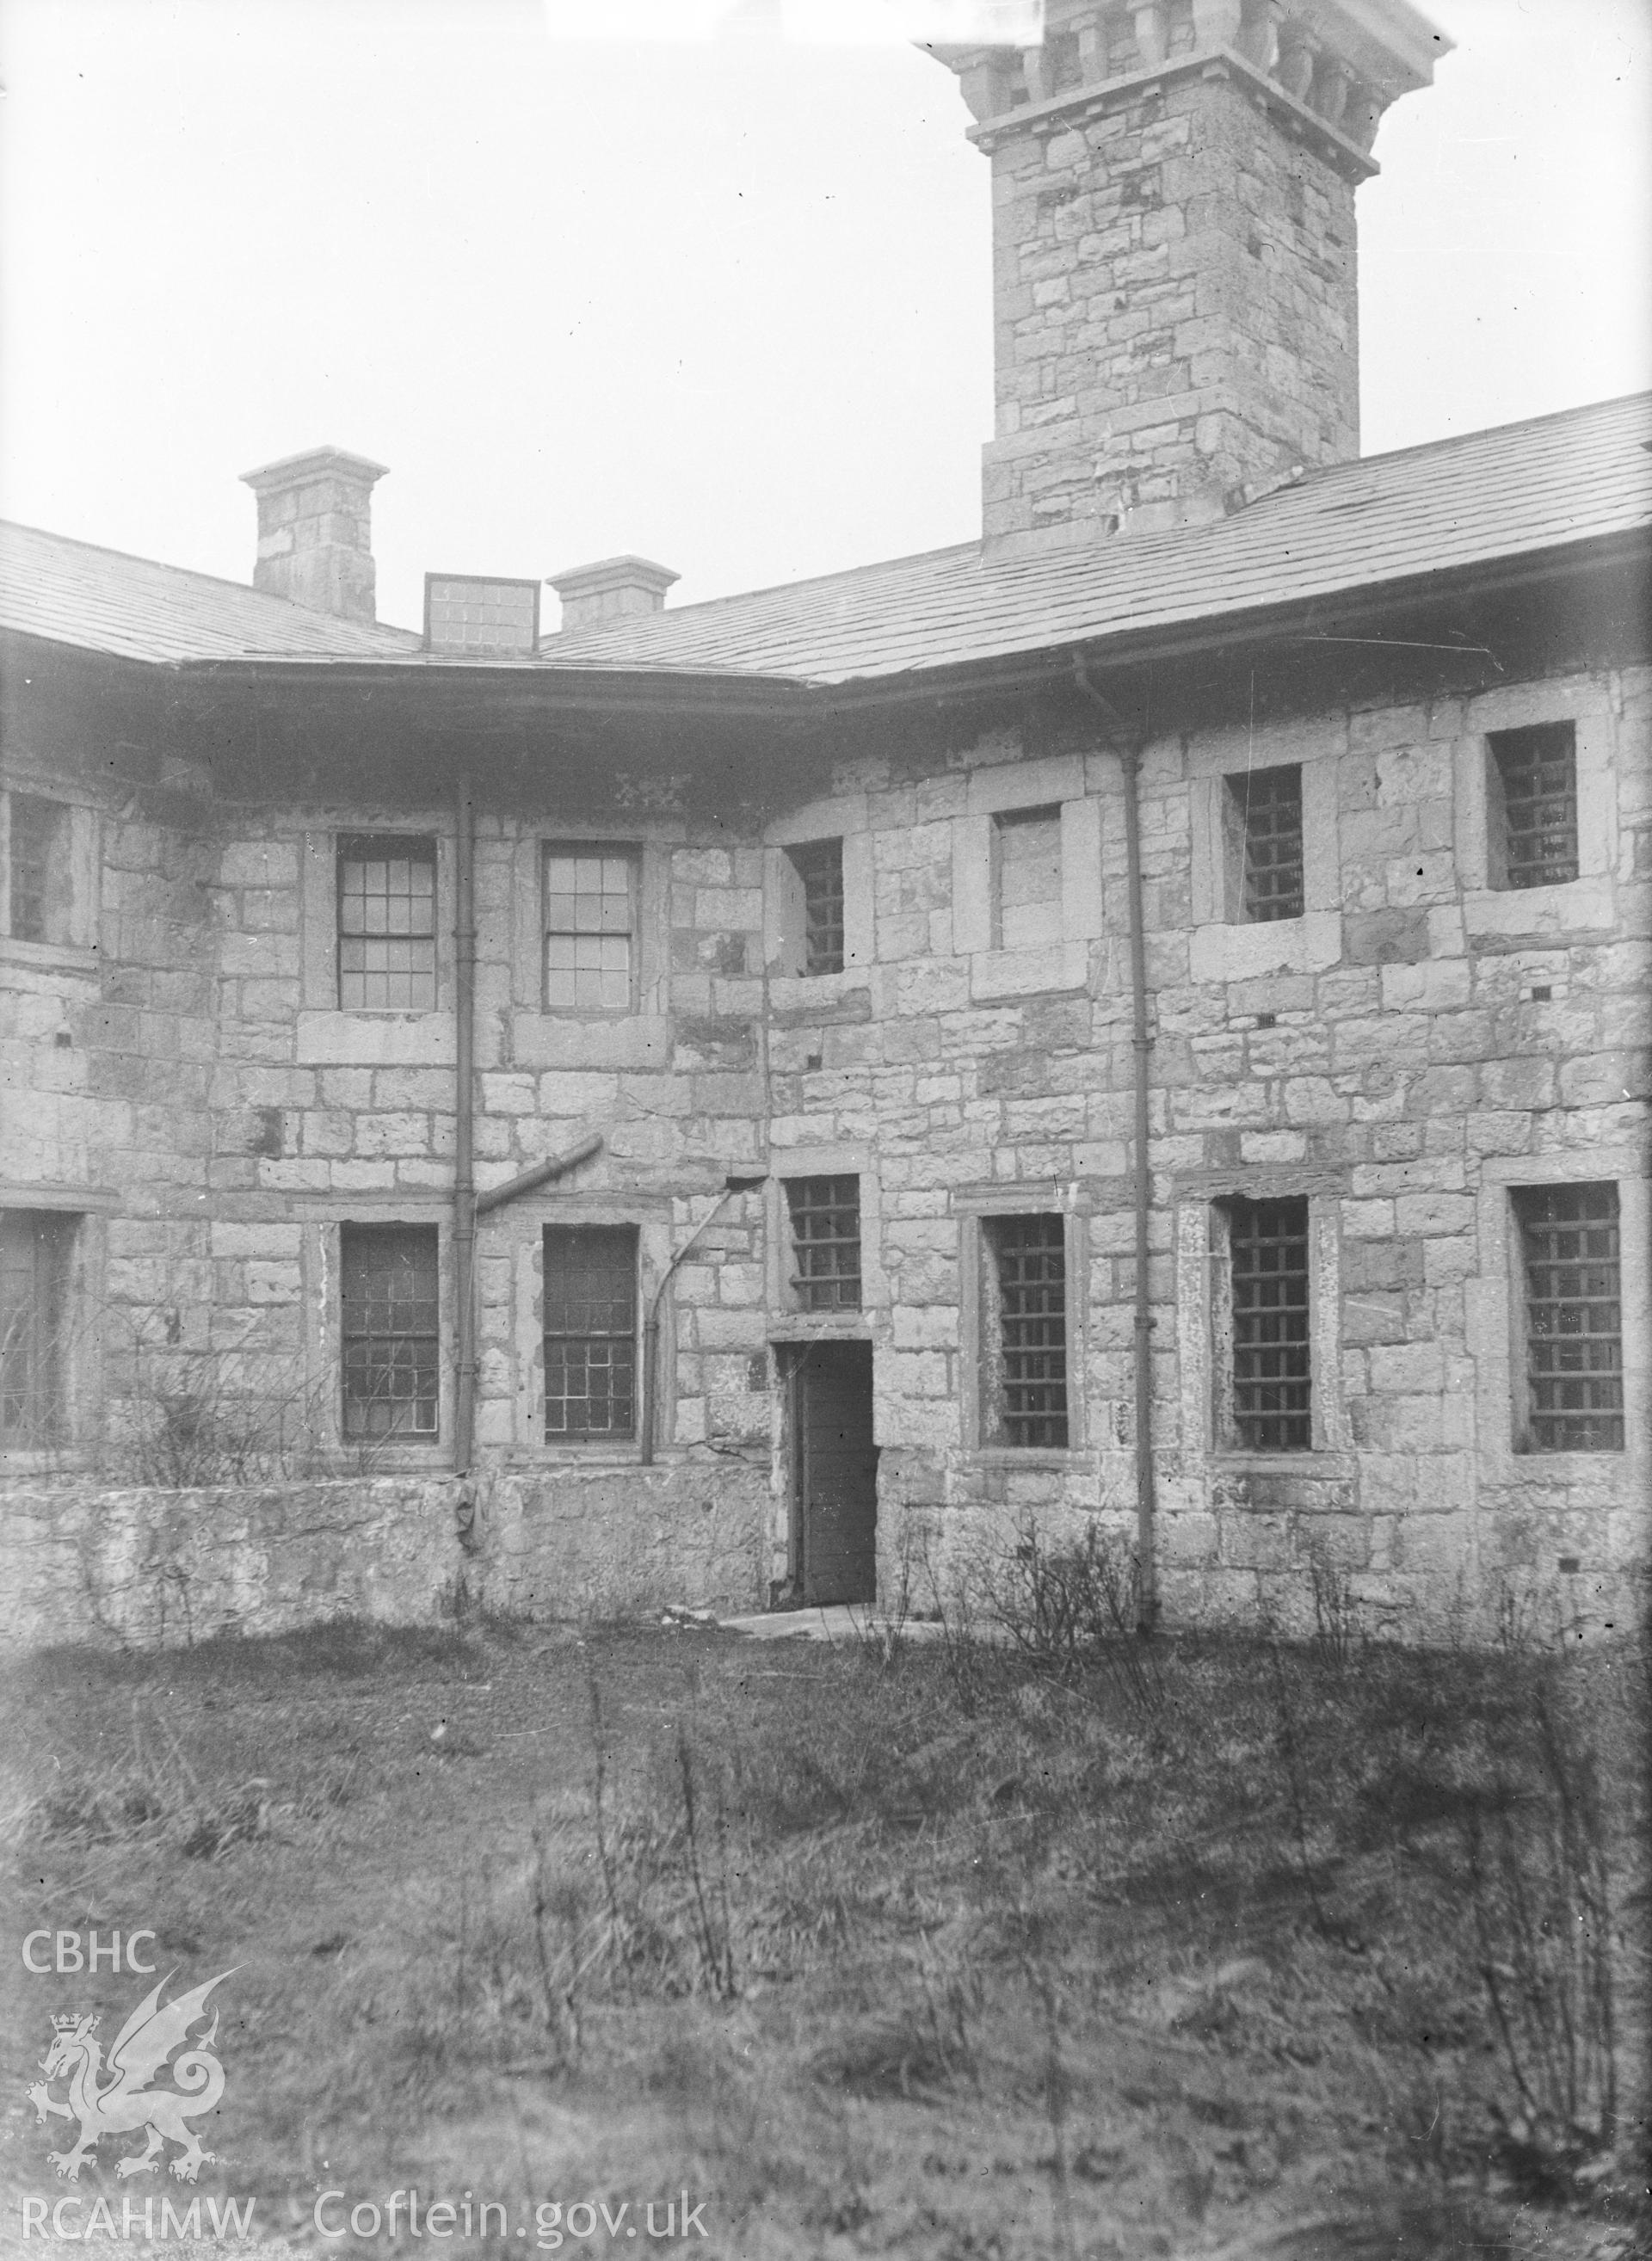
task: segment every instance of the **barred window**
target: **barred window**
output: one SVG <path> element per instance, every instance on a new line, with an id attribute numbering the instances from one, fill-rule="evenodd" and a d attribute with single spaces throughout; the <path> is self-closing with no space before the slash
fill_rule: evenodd
<path id="1" fill-rule="evenodd" d="M 632 851 L 615 846 L 583 845 L 548 847 L 544 856 L 545 1005 L 548 1011 L 619 1013 L 631 1008 L 634 993 L 636 858 Z"/>
<path id="2" fill-rule="evenodd" d="M 431 838 L 341 837 L 337 850 L 339 1005 L 345 1011 L 428 1011 L 435 1007 L 435 847 Z"/>
<path id="3" fill-rule="evenodd" d="M 1524 1254 L 1526 1403 L 1524 1449 L 1541 1452 L 1621 1451 L 1625 1443 L 1619 1203 L 1617 1185 L 1606 1182 L 1517 1189 L 1514 1196 Z"/>
<path id="4" fill-rule="evenodd" d="M 785 852 L 803 886 L 803 930 L 802 973 L 807 976 L 839 973 L 844 966 L 844 908 L 842 839 L 830 839 L 788 848 Z"/>
<path id="5" fill-rule="evenodd" d="M 1066 1227 L 1060 1213 L 984 1219 L 984 1231 L 990 1258 L 988 1283 L 988 1439 L 1014 1446 L 1065 1448 L 1068 1442 Z"/>
<path id="6" fill-rule="evenodd" d="M 1578 877 L 1577 808 L 1574 724 L 1563 721 L 1490 734 L 1493 766 L 1489 851 L 1492 885 L 1514 889 L 1564 883 Z"/>
<path id="7" fill-rule="evenodd" d="M 1304 907 L 1301 765 L 1293 764 L 1237 774 L 1226 779 L 1231 851 L 1237 864 L 1239 911 L 1242 922 L 1270 922 L 1303 916 Z"/>
<path id="8" fill-rule="evenodd" d="M 0 1449 L 45 1449 L 63 1440 L 67 1429 L 65 1338 L 70 1257 L 78 1218 L 61 1212 L 11 1211 L 0 1215 Z"/>
<path id="9" fill-rule="evenodd" d="M 1306 1450 L 1311 1447 L 1309 1226 L 1308 1201 L 1299 1197 L 1261 1200 L 1235 1199 L 1227 1204 L 1232 1339 L 1232 1441 L 1246 1449 L 1261 1451 Z"/>
<path id="10" fill-rule="evenodd" d="M 1001 811 L 994 824 L 994 946 L 1009 949 L 1038 946 L 1061 940 L 1061 873 L 1059 806 Z"/>
<path id="11" fill-rule="evenodd" d="M 790 1212 L 794 1268 L 791 1283 L 800 1308 L 808 1310 L 858 1310 L 861 1303 L 859 1179 L 852 1175 L 787 1181 L 786 1188 Z"/>
<path id="12" fill-rule="evenodd" d="M 14 939 L 38 942 L 61 942 L 68 939 L 69 908 L 68 834 L 69 811 L 64 805 L 40 796 L 15 792 L 9 794 L 9 933 Z"/>
<path id="13" fill-rule="evenodd" d="M 546 1437 L 572 1440 L 630 1439 L 636 1433 L 636 1285 L 638 1236 L 635 1226 L 546 1226 L 543 1235 L 543 1324 Z"/>
<path id="14" fill-rule="evenodd" d="M 438 1430 L 439 1376 L 438 1233 L 435 1226 L 344 1225 L 341 1231 L 343 1433 L 347 1439 L 380 1439 L 397 1434 L 434 1439 Z"/>

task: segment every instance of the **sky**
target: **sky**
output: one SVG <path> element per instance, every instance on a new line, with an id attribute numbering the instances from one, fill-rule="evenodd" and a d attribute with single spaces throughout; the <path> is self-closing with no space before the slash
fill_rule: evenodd
<path id="1" fill-rule="evenodd" d="M 255 508 L 238 474 L 281 456 L 331 442 L 391 466 L 373 498 L 380 617 L 417 626 L 426 570 L 534 577 L 630 550 L 677 570 L 680 603 L 973 538 L 979 530 L 979 449 L 992 424 L 988 175 L 952 74 L 900 39 L 866 37 L 897 0 L 0 0 L 0 514 L 241 581 L 251 578 Z M 1455 43 L 1431 89 L 1394 105 L 1375 144 L 1383 174 L 1359 191 L 1363 446 L 1370 453 L 1637 390 L 1652 382 L 1652 0 L 1435 0 L 1425 11 Z"/>

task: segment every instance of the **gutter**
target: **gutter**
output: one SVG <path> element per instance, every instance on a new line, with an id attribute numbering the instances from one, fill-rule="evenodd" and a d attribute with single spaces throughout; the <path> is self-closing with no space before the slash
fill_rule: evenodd
<path id="1" fill-rule="evenodd" d="M 1120 761 L 1124 789 L 1129 935 L 1131 979 L 1134 1125 L 1132 1163 L 1134 1223 L 1134 1434 L 1137 1501 L 1138 1633 L 1149 1637 L 1156 1628 L 1160 1606 L 1156 1531 L 1156 1497 L 1153 1432 L 1152 1315 L 1149 1272 L 1151 1197 L 1150 1123 L 1151 1037 L 1146 978 L 1144 901 L 1140 843 L 1139 766 L 1144 740 L 1130 735 L 1117 710 L 1092 682 L 1081 653 L 1074 661 L 1074 681 L 1105 718 L 1109 743 Z"/>

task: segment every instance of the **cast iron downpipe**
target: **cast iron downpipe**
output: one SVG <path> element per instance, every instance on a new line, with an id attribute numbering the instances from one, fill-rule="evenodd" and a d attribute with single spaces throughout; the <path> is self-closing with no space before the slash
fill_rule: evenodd
<path id="1" fill-rule="evenodd" d="M 1153 1446 L 1152 1313 L 1149 1277 L 1151 1182 L 1150 1153 L 1150 1034 L 1140 840 L 1139 765 L 1143 742 L 1130 736 L 1115 708 L 1092 682 L 1081 656 L 1074 662 L 1077 686 L 1108 719 L 1110 747 L 1120 759 L 1124 785 L 1132 1010 L 1134 1132 L 1132 1149 L 1135 1268 L 1134 1318 L 1134 1396 L 1139 1608 L 1138 1631 L 1151 1635 L 1159 1616 L 1155 1481 Z"/>
<path id="2" fill-rule="evenodd" d="M 456 975 L 456 1166 L 454 1205 L 456 1382 L 454 1471 L 461 1478 L 469 1475 L 472 1454 L 476 1371 L 475 1313 L 473 1288 L 476 1213 L 474 1175 L 474 1027 L 476 934 L 474 909 L 474 815 L 469 772 L 461 770 L 456 793 L 455 958 Z"/>

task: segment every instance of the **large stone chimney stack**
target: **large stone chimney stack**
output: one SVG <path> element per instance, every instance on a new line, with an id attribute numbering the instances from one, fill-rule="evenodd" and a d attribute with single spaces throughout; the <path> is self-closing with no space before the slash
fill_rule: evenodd
<path id="1" fill-rule="evenodd" d="M 311 609 L 368 623 L 376 618 L 376 572 L 370 549 L 370 498 L 372 487 L 387 467 L 333 447 L 322 447 L 267 464 L 241 476 L 257 498 L 258 535 L 253 585 Z"/>
<path id="2" fill-rule="evenodd" d="M 1401 94 L 1426 85 L 1447 42 L 1404 0 L 1047 0 L 1045 42 L 1038 48 L 943 47 L 933 51 L 956 72 L 993 168 L 996 435 L 983 452 L 984 535 L 988 551 L 1006 555 L 1209 519 L 1304 467 L 1353 457 L 1359 448 L 1354 190 L 1375 168 L 1368 154 L 1383 110 Z"/>

